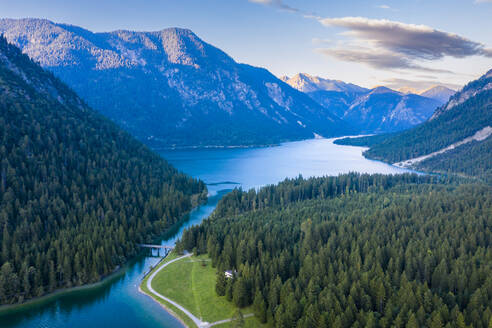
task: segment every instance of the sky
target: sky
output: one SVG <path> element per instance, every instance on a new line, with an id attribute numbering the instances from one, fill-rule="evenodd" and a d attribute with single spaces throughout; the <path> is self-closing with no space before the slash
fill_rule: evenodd
<path id="1" fill-rule="evenodd" d="M 382 85 L 394 88 L 409 87 L 419 90 L 438 84 L 443 84 L 455 89 L 482 75 L 492 68 L 492 0 L 385 0 L 381 1 L 363 0 L 334 1 L 330 0 L 90 0 L 0 0 L 0 18 L 20 18 L 27 17 L 46 18 L 55 22 L 77 25 L 95 32 L 111 31 L 121 29 L 143 31 L 154 31 L 169 27 L 189 28 L 205 41 L 223 50 L 239 62 L 266 68 L 278 76 L 292 76 L 300 72 L 331 79 L 341 80 L 367 87 Z"/>

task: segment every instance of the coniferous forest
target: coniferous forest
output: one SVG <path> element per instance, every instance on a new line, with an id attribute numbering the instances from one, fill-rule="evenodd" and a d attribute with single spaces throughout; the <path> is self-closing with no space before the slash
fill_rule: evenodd
<path id="1" fill-rule="evenodd" d="M 421 93 L 409 85 L 398 92 L 382 86 L 369 90 L 350 83 L 317 77 L 277 78 L 266 69 L 239 63 L 185 28 L 170 28 L 155 32 L 119 31 L 95 33 L 73 25 L 53 23 L 43 19 L 0 19 L 0 29 L 15 46 L 0 34 L 0 311 L 0 326 L 24 327 L 82 325 L 89 320 L 99 327 L 108 323 L 120 327 L 168 326 L 168 317 L 142 305 L 136 289 L 177 311 L 168 313 L 200 327 L 224 324 L 239 327 L 257 326 L 258 321 L 271 328 L 370 328 L 375 327 L 492 328 L 492 69 L 457 92 L 441 85 Z M 367 63 L 372 71 L 353 71 L 355 81 L 379 82 L 373 69 L 390 69 L 395 78 L 382 80 L 397 86 L 401 82 L 422 87 L 443 75 L 450 88 L 467 76 L 468 65 L 453 72 L 441 69 L 446 57 L 490 56 L 490 45 L 427 26 L 382 19 L 310 15 L 279 0 L 251 0 L 245 5 L 273 7 L 274 11 L 316 20 L 327 30 L 344 30 L 336 35 L 336 44 L 313 50 L 338 60 Z M 67 288 L 97 283 L 126 265 L 125 280 L 120 286 L 111 279 L 91 297 L 48 297 L 32 306 L 16 305 Z M 296 178 L 252 190 L 229 189 L 231 185 L 257 186 L 289 175 L 348 172 L 347 166 L 359 171 L 402 173 L 401 168 L 416 169 L 419 174 L 342 174 L 336 177 Z M 333 141 L 327 137 L 361 132 L 359 116 L 379 127 L 395 119 L 409 130 Z M 159 241 L 167 230 L 174 236 L 161 242 L 167 253 L 179 236 L 186 217 L 186 227 L 168 262 L 144 258 L 140 247 Z M 193 208 L 206 201 L 208 192 L 205 182 L 182 173 L 138 140 L 167 148 L 160 153 L 188 173 L 208 181 L 211 200 L 187 216 Z M 448 102 L 435 110 L 413 111 L 412 101 L 424 94 L 429 104 Z M 334 105 L 305 93 L 336 93 L 345 102 Z M 260 149 L 225 149 L 300 140 L 297 144 Z M 413 81 L 400 78 L 412 70 L 438 74 Z M 343 149 L 333 144 L 370 147 L 366 150 Z M 94 110 L 61 80 L 65 81 L 100 112 Z M 468 74 L 475 74 L 481 64 L 472 62 Z M 196 262 L 170 269 L 171 262 Z M 361 156 L 393 164 L 399 168 L 366 160 Z M 163 286 L 172 290 L 173 295 L 160 294 Z M 444 59 L 435 69 L 429 61 Z M 311 43 L 330 44 L 324 37 Z M 335 113 L 342 104 L 348 111 Z M 122 304 L 135 311 L 124 313 Z M 392 9 L 385 4 L 372 9 Z M 122 312 L 117 321 L 110 315 Z"/>
<path id="2" fill-rule="evenodd" d="M 107 120 L 89 108 L 70 90 L 51 74 L 44 71 L 16 48 L 0 37 L 0 269 L 0 304 L 15 303 L 65 287 L 75 286 L 97 281 L 113 271 L 138 252 L 137 243 L 150 241 L 175 222 L 204 196 L 205 188 L 203 182 L 194 180 L 177 171 L 158 156 Z"/>
<path id="3" fill-rule="evenodd" d="M 249 192 L 237 190 L 224 197 L 214 214 L 200 226 L 186 231 L 178 248 L 201 253 L 208 253 L 218 270 L 216 291 L 241 308 L 252 304 L 257 318 L 276 327 L 489 327 L 492 321 L 492 191 L 489 186 L 476 184 L 441 183 L 434 178 L 413 175 L 391 176 L 349 174 L 334 178 L 296 179 Z M 225 279 L 222 272 L 230 269 L 238 271 L 234 279 Z"/>

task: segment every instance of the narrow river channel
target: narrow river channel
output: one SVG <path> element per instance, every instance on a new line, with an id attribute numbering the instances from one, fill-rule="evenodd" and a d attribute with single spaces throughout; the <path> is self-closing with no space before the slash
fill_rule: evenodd
<path id="1" fill-rule="evenodd" d="M 363 148 L 334 145 L 331 139 L 315 139 L 303 141 L 286 143 L 276 147 L 239 149 L 207 149 L 164 151 L 160 154 L 180 170 L 205 181 L 209 190 L 209 198 L 207 203 L 193 210 L 180 226 L 169 231 L 162 245 L 173 245 L 181 235 L 184 228 L 198 224 L 211 213 L 222 196 L 235 187 L 247 189 L 280 182 L 287 177 L 295 177 L 301 174 L 305 177 L 313 176 L 336 175 L 342 173 L 355 172 L 393 174 L 406 172 L 406 170 L 375 161 L 365 159 L 362 155 Z M 0 328 L 36 328 L 40 327 L 59 328 L 63 327 L 78 328 L 116 327 L 120 328 L 147 327 L 162 327 L 169 328 L 183 326 L 150 298 L 138 292 L 138 286 L 148 270 L 160 260 L 156 257 L 141 257 L 131 262 L 116 276 L 95 288 L 62 293 L 36 303 L 0 313 Z"/>

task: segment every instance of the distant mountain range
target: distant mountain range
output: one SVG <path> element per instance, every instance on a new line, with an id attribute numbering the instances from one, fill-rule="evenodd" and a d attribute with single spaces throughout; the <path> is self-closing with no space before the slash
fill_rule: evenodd
<path id="1" fill-rule="evenodd" d="M 438 86 L 428 90 L 420 95 L 403 93 L 384 87 L 377 87 L 373 89 L 368 89 L 352 84 L 336 80 L 329 80 L 303 73 L 300 73 L 291 78 L 281 78 L 294 88 L 307 93 L 310 97 L 342 119 L 353 124 L 359 133 L 380 133 L 400 131 L 424 122 L 433 114 L 437 107 L 445 103 L 454 92 L 447 88 Z"/>
<path id="2" fill-rule="evenodd" d="M 372 144 L 371 148 L 365 153 L 368 157 L 392 163 L 402 166 L 437 172 L 449 172 L 478 177 L 492 184 L 492 69 L 480 78 L 467 84 L 463 89 L 451 97 L 445 105 L 440 107 L 428 121 L 416 127 L 388 137 L 378 136 L 377 140 L 365 139 L 366 144 Z"/>
<path id="3" fill-rule="evenodd" d="M 286 76 L 282 77 L 281 79 L 296 89 L 303 92 L 308 93 L 319 91 L 334 91 L 338 92 L 359 93 L 365 93 L 370 90 L 350 83 L 346 83 L 342 81 L 338 80 L 333 80 L 325 79 L 320 77 L 314 76 L 304 73 L 298 73 L 294 77 L 290 78 Z"/>
<path id="4" fill-rule="evenodd" d="M 294 89 L 264 69 L 238 63 L 222 51 L 204 42 L 189 30 L 174 28 L 153 32 L 116 31 L 107 33 L 95 33 L 76 26 L 55 23 L 39 19 L 1 19 L 0 30 L 10 42 L 72 87 L 88 104 L 116 122 L 139 139 L 154 147 L 224 146 L 269 144 L 312 137 L 318 135 L 328 137 L 356 132 L 328 109 L 320 105 L 304 93 Z"/>
<path id="5" fill-rule="evenodd" d="M 443 103 L 443 104 L 448 102 L 451 96 L 453 96 L 456 92 L 457 91 L 451 89 L 444 86 L 434 86 L 418 94 L 421 95 L 421 96 L 437 100 Z"/>

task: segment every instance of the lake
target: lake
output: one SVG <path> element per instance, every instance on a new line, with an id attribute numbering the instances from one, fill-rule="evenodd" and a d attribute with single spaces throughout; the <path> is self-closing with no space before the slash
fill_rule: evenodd
<path id="1" fill-rule="evenodd" d="M 160 154 L 181 171 L 203 180 L 208 184 L 209 196 L 207 203 L 193 210 L 180 226 L 173 227 L 162 242 L 163 245 L 173 245 L 181 235 L 183 229 L 199 223 L 211 213 L 222 196 L 235 187 L 247 189 L 280 182 L 287 177 L 295 177 L 301 174 L 305 177 L 331 175 L 350 172 L 377 173 L 391 174 L 409 171 L 365 158 L 361 155 L 364 148 L 334 145 L 331 139 L 313 139 L 304 141 L 284 143 L 277 147 L 259 148 L 206 149 L 164 151 Z M 147 271 L 160 260 L 155 257 L 141 257 L 133 261 L 119 274 L 96 288 L 75 291 L 58 295 L 46 300 L 0 314 L 0 328 L 45 327 L 56 328 L 60 327 L 83 328 L 111 327 L 126 328 L 140 327 L 147 328 L 164 327 L 168 328 L 182 327 L 180 323 L 161 308 L 158 304 L 148 297 L 138 292 L 138 285 Z"/>

